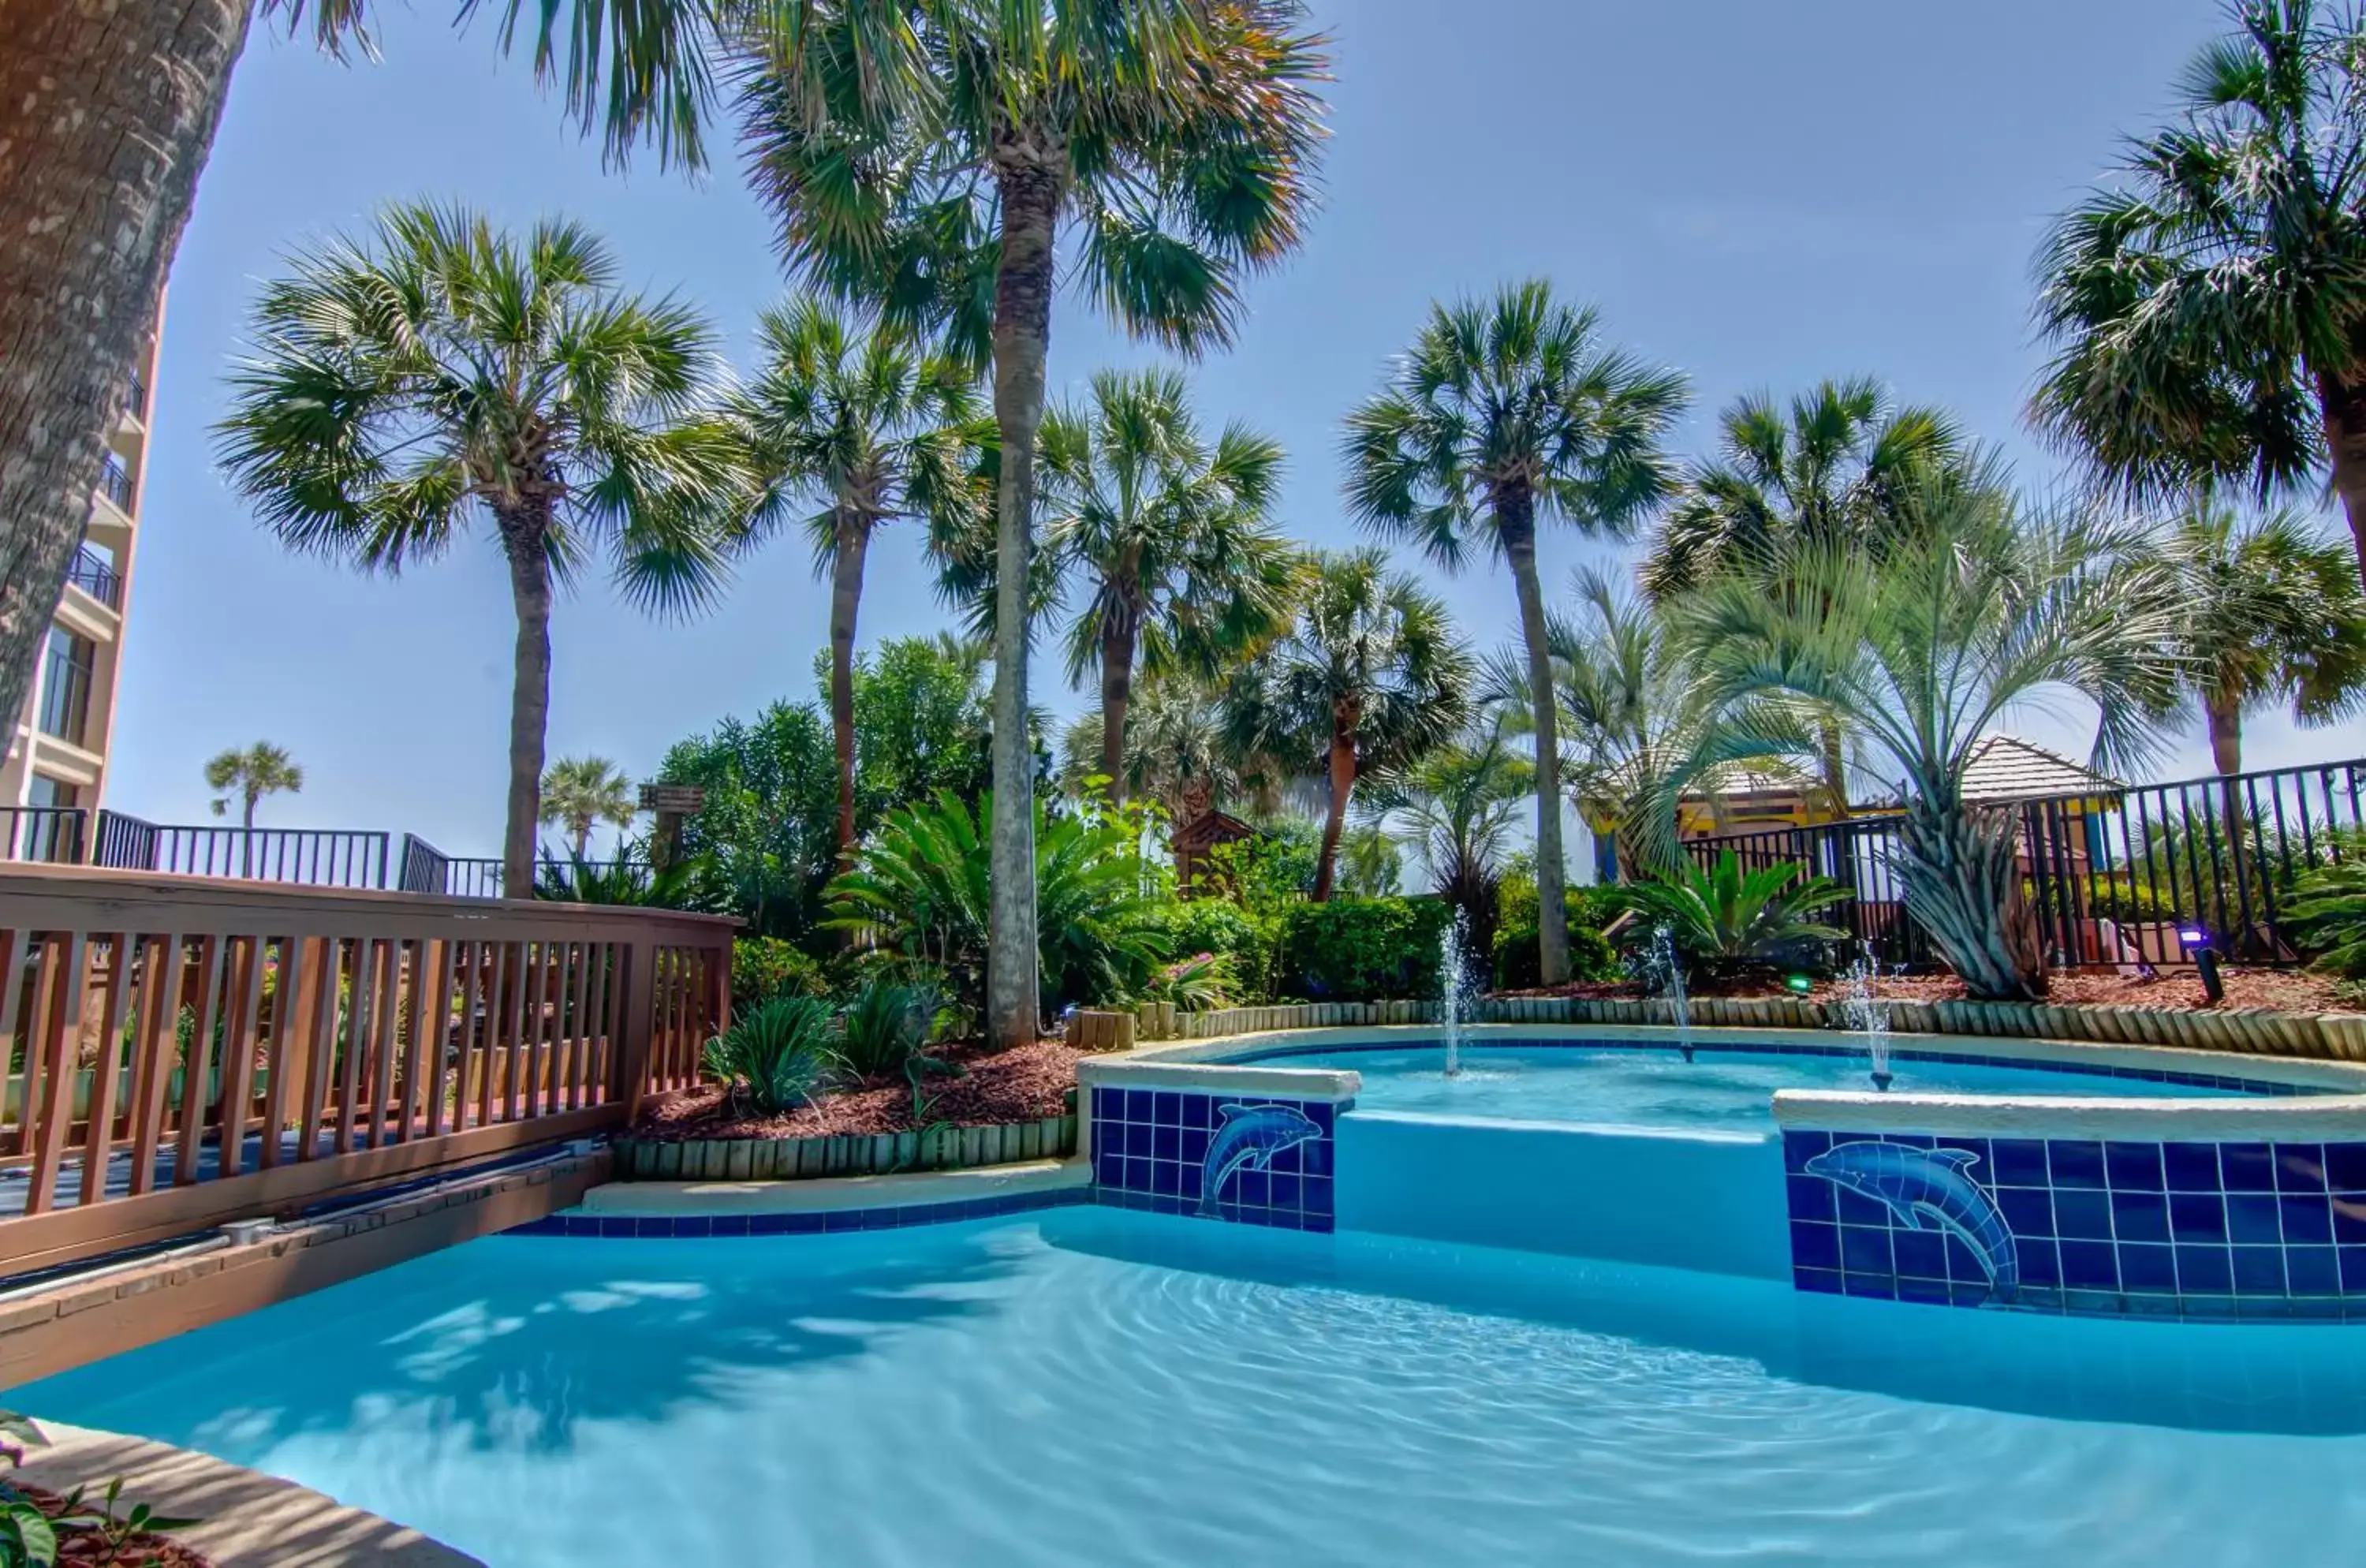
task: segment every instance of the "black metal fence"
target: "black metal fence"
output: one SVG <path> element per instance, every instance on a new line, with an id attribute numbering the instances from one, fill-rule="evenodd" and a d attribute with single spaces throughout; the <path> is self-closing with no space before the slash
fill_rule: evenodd
<path id="1" fill-rule="evenodd" d="M 2222 952 L 2253 964 L 2292 965 L 2304 957 L 2288 918 L 2295 886 L 2309 870 L 2366 854 L 2366 759 L 2011 803 L 2023 886 L 2047 962 L 2057 965 L 2180 964 L 2191 962 L 2183 931 L 2201 931 Z M 1938 953 L 1905 910 L 1896 818 L 1866 817 L 1812 827 L 1766 829 L 1690 840 L 1686 849 L 1704 866 L 1730 848 L 1749 869 L 1787 863 L 1842 884 L 1853 896 L 1823 918 L 1845 929 L 1886 967 L 1936 968 Z"/>
<path id="2" fill-rule="evenodd" d="M 370 889 L 389 887 L 389 838 L 384 831 L 366 830 L 157 825 L 114 811 L 101 811 L 96 860 L 98 865 L 195 875 Z"/>
<path id="3" fill-rule="evenodd" d="M 38 862 L 54 863 L 78 863 L 84 859 L 87 814 L 80 807 L 13 806 L 0 807 L 0 861 Z"/>
<path id="4" fill-rule="evenodd" d="M 445 855 L 422 838 L 405 833 L 401 850 L 399 887 L 404 891 L 471 897 L 497 898 L 502 896 L 502 864 L 498 857 L 456 857 Z"/>

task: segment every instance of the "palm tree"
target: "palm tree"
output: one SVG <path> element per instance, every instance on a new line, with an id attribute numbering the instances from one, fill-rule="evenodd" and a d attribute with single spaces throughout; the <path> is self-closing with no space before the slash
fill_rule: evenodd
<path id="1" fill-rule="evenodd" d="M 1226 698 L 1236 745 L 1293 761 L 1301 772 L 1324 779 L 1328 804 L 1313 898 L 1326 902 L 1333 890 L 1339 846 L 1355 785 L 1364 773 L 1402 770 L 1456 734 L 1467 711 L 1474 660 L 1457 635 L 1442 601 L 1425 592 L 1412 575 L 1391 570 L 1384 551 L 1368 549 L 1343 554 L 1319 552 L 1293 627 L 1260 659 L 1242 669 Z"/>
<path id="2" fill-rule="evenodd" d="M 563 758 L 550 764 L 542 780 L 539 820 L 546 825 L 564 825 L 575 861 L 586 858 L 591 833 L 603 820 L 622 829 L 629 827 L 639 810 L 631 782 L 606 757 Z"/>
<path id="3" fill-rule="evenodd" d="M 578 224 L 544 220 L 523 237 L 499 233 L 483 218 L 460 210 L 401 204 L 384 212 L 370 241 L 344 241 L 295 262 L 292 276 L 268 285 L 254 314 L 254 348 L 232 376 L 232 410 L 218 427 L 221 460 L 234 485 L 287 546 L 390 573 L 448 550 L 470 518 L 484 518 L 508 565 L 517 623 L 503 861 L 505 886 L 532 886 L 550 680 L 549 623 L 553 594 L 601 551 L 621 592 L 653 612 L 682 613 L 703 604 L 723 580 L 722 536 L 748 498 L 741 444 L 709 407 L 715 366 L 712 332 L 688 305 L 621 293 L 607 247 Z"/>
<path id="4" fill-rule="evenodd" d="M 1549 630 L 1537 563 L 1538 524 L 1558 519 L 1588 533 L 1621 536 L 1673 491 L 1676 476 L 1660 444 L 1686 401 L 1684 379 L 1602 344 L 1594 312 L 1554 300 L 1549 283 L 1534 280 L 1501 289 L 1493 299 L 1437 305 L 1383 391 L 1349 415 L 1346 446 L 1348 509 L 1362 523 L 1415 539 L 1442 568 L 1457 570 L 1477 544 L 1502 557 L 1514 575 L 1532 689 L 1550 686 Z M 1548 986 L 1568 977 L 1558 738 L 1551 705 L 1540 705 L 1535 725 L 1541 975 Z"/>
<path id="5" fill-rule="evenodd" d="M 1470 734 L 1440 747 L 1400 771 L 1372 780 L 1364 808 L 1397 836 L 1415 846 L 1436 893 L 1463 914 L 1467 952 L 1474 957 L 1492 953 L 1499 911 L 1498 896 L 1518 807 L 1534 791 L 1533 767 L 1509 744 L 1510 728 L 1500 715 Z"/>
<path id="6" fill-rule="evenodd" d="M 301 793 L 304 772 L 283 747 L 260 739 L 248 748 L 225 750 L 208 761 L 203 773 L 208 788 L 220 792 L 209 805 L 215 817 L 227 816 L 233 798 L 239 802 L 241 812 L 242 874 L 252 875 L 254 816 L 261 799 L 278 793 Z"/>
<path id="7" fill-rule="evenodd" d="M 960 521 L 980 507 L 968 466 L 978 434 L 973 376 L 955 361 L 922 347 L 902 330 L 881 325 L 863 332 L 820 299 L 806 297 L 763 313 L 759 325 L 766 363 L 758 379 L 734 400 L 765 486 L 751 519 L 752 532 L 775 529 L 806 503 L 819 504 L 801 520 L 813 550 L 817 573 L 831 581 L 829 694 L 838 768 L 837 843 L 842 861 L 856 840 L 853 660 L 867 553 L 874 532 L 891 519 L 917 515 Z"/>
<path id="8" fill-rule="evenodd" d="M 233 67 L 256 18 L 307 31 L 332 56 L 373 47 L 371 0 L 197 0 L 111 7 L 99 26 L 81 0 L 33 0 L 9 8 L 0 63 L 0 210 L 11 215 L 0 236 L 0 342 L 10 345 L 0 378 L 0 714 L 20 712 L 101 475 L 107 440 L 153 334 L 157 304 L 226 100 Z M 802 0 L 655 0 L 622 8 L 602 0 L 549 0 L 521 28 L 515 3 L 490 36 L 503 51 L 527 44 L 538 76 L 562 85 L 568 113 L 605 133 L 612 155 L 646 141 L 666 161 L 699 165 L 715 24 L 727 17 L 737 32 L 767 36 L 793 26 Z M 479 8 L 479 0 L 455 0 L 461 19 Z"/>
<path id="9" fill-rule="evenodd" d="M 991 942 L 987 1036 L 1007 1047 L 1035 1038 L 1035 903 L 1027 659 L 1036 457 L 1060 238 L 1074 234 L 1072 277 L 1127 330 L 1190 353 L 1228 340 L 1241 311 L 1240 278 L 1293 250 L 1312 198 L 1323 40 L 1304 29 L 1301 0 L 1008 0 L 997 6 L 931 6 L 920 25 L 888 25 L 864 0 L 804 0 L 799 28 L 748 81 L 744 108 L 753 181 L 778 218 L 787 259 L 819 285 L 884 303 L 892 317 L 942 323 L 980 359 L 990 355 L 997 434 Z"/>
<path id="10" fill-rule="evenodd" d="M 1189 408 L 1183 378 L 1173 371 L 1099 372 L 1091 381 L 1089 407 L 1053 407 L 1040 433 L 1046 554 L 1083 581 L 1084 606 L 1070 624 L 1066 663 L 1072 685 L 1098 673 L 1104 769 L 1113 804 L 1127 795 L 1127 726 L 1136 668 L 1151 679 L 1213 676 L 1227 664 L 1250 654 L 1287 625 L 1299 563 L 1295 550 L 1267 525 L 1266 513 L 1278 487 L 1282 459 L 1279 445 L 1234 423 L 1211 446 L 1203 439 Z"/>
<path id="11" fill-rule="evenodd" d="M 2179 123 L 2130 144 L 2116 178 L 2056 223 L 2040 256 L 2039 326 L 2058 347 L 2033 402 L 2036 423 L 2131 494 L 2177 496 L 2213 479 L 2248 483 L 2262 495 L 2316 488 L 2328 468 L 2366 572 L 2366 17 L 2313 0 L 2242 0 L 2229 7 L 2236 30 L 2203 49 L 2182 79 Z"/>
<path id="12" fill-rule="evenodd" d="M 1101 713 L 1090 710 L 1074 720 L 1064 734 L 1060 772 L 1072 794 L 1085 796 L 1087 780 L 1111 776 L 1121 784 L 1125 796 L 1155 798 L 1175 819 L 1182 817 L 1185 794 L 1195 785 L 1204 786 L 1211 802 L 1240 795 L 1245 785 L 1218 694 L 1205 683 L 1182 677 L 1148 680 L 1138 691 L 1130 712 L 1120 773 L 1109 775 Z"/>
<path id="13" fill-rule="evenodd" d="M 1904 782 L 1905 804 L 1898 829 L 1906 906 L 1977 998 L 2030 998 L 2044 993 L 2041 957 L 2023 897 L 2010 818 L 1964 801 L 1963 773 L 1980 738 L 2011 708 L 2074 694 L 2096 707 L 2098 766 L 2125 765 L 2148 754 L 2175 705 L 2180 667 L 2172 648 L 2179 623 L 2170 574 L 2149 551 L 2145 530 L 2085 511 L 2060 517 L 2024 515 L 2007 492 L 1928 482 L 1902 502 L 1909 527 L 1876 563 L 1864 543 L 1834 539 L 1793 551 L 1773 581 L 1718 577 L 1671 606 L 1704 699 L 1722 706 L 1770 701 L 1808 719 L 1845 723 Z M 1696 760 L 1696 771 L 1797 747 L 1797 735 L 1763 735 L 1729 708 L 1729 733 Z M 1687 781 L 1681 771 L 1662 785 L 1666 806 Z"/>

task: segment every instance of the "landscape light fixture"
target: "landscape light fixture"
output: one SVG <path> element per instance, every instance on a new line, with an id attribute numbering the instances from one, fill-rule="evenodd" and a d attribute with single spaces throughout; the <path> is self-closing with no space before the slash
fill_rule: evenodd
<path id="1" fill-rule="evenodd" d="M 2195 965 L 2208 1001 L 2214 1005 L 2224 1001 L 2225 993 L 2222 976 L 2218 964 L 2218 955 L 2206 929 L 2198 925 L 2180 927 L 2179 933 L 2180 941 L 2187 949 Z"/>

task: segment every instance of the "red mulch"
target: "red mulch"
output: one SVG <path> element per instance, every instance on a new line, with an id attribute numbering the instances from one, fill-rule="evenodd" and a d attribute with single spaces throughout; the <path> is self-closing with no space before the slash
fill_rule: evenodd
<path id="1" fill-rule="evenodd" d="M 2046 998 L 2052 1002 L 2125 1005 L 2182 1010 L 2204 1010 L 2211 1007 L 2194 971 L 2178 968 L 2147 979 L 2105 972 L 2054 974 Z M 2313 1012 L 2358 1010 L 2358 1003 L 2344 995 L 2338 981 L 2303 970 L 2223 968 L 2226 1006 Z M 1959 999 L 1967 994 L 1962 981 L 1954 976 L 1886 976 L 1874 982 L 1875 996 L 1892 999 L 1923 1001 Z M 1632 998 L 1647 994 L 1641 987 L 1629 983 L 1578 983 L 1561 987 L 1510 993 L 1522 996 L 1568 996 L 1593 999 Z M 1777 980 L 1749 979 L 1700 987 L 1701 994 L 1740 998 L 1786 994 Z M 1828 980 L 1818 982 L 1810 996 L 1819 1000 L 1836 1000 L 1847 995 L 1844 983 Z"/>
<path id="2" fill-rule="evenodd" d="M 677 1094 L 650 1111 L 633 1130 L 633 1136 L 660 1141 L 782 1138 L 882 1134 L 915 1130 L 909 1085 L 902 1077 L 830 1094 L 817 1104 L 774 1118 L 727 1115 L 721 1089 L 708 1086 Z M 962 1076 L 933 1076 L 925 1080 L 930 1120 L 966 1126 L 1015 1123 L 1063 1114 L 1079 1055 L 1056 1039 L 995 1054 L 979 1045 L 954 1046 L 941 1053 L 942 1059 L 963 1069 Z"/>
<path id="3" fill-rule="evenodd" d="M 105 1563 L 119 1568 L 212 1568 L 208 1559 L 167 1537 L 145 1532 L 129 1537 L 120 1552 L 110 1557 L 105 1539 L 95 1531 L 79 1530 L 61 1536 L 56 1562 L 60 1568 L 93 1568 Z M 8 1484 L 53 1519 L 65 1512 L 65 1497 L 44 1489 L 11 1480 Z M 104 1487 L 94 1487 L 84 1500 L 84 1511 L 94 1511 L 94 1498 Z M 127 1496 L 117 1503 L 118 1513 L 130 1512 L 134 1500 Z"/>

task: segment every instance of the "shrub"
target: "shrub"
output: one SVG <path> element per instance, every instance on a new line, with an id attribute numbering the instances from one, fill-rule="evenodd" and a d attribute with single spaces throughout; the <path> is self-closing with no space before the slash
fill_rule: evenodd
<path id="1" fill-rule="evenodd" d="M 1145 992 L 1146 1000 L 1172 1003 L 1180 1010 L 1189 1012 L 1218 1010 L 1234 1005 L 1236 998 L 1229 956 L 1203 951 L 1165 966 L 1152 980 Z"/>
<path id="2" fill-rule="evenodd" d="M 1639 942 L 1662 927 L 1689 968 L 1699 974 L 1722 975 L 1788 965 L 1820 954 L 1822 944 L 1845 940 L 1846 932 L 1809 919 L 1816 912 L 1849 898 L 1849 890 L 1824 877 L 1801 875 L 1797 864 L 1781 864 L 1744 873 L 1737 854 L 1729 849 L 1707 870 L 1686 862 L 1666 878 L 1621 886 L 1620 897 L 1639 917 L 1629 930 Z"/>
<path id="3" fill-rule="evenodd" d="M 838 1056 L 848 1074 L 866 1080 L 904 1076 L 930 1043 L 937 1008 L 933 993 L 876 976 L 862 986 L 842 1013 Z"/>
<path id="4" fill-rule="evenodd" d="M 1436 997 L 1439 991 L 1441 940 L 1452 920 L 1452 908 L 1437 898 L 1339 899 L 1294 907 L 1283 917 L 1282 969 L 1288 992 L 1324 1000 L 1352 1001 Z"/>
<path id="5" fill-rule="evenodd" d="M 786 940 L 771 936 L 738 937 L 733 943 L 732 993 L 735 1008 L 744 1008 L 780 996 L 824 997 L 830 988 L 822 963 Z"/>
<path id="6" fill-rule="evenodd" d="M 702 1062 L 707 1073 L 725 1084 L 728 1099 L 736 1104 L 743 1098 L 759 1114 L 774 1115 L 807 1101 L 823 1082 L 833 1059 L 829 1010 L 827 1003 L 816 998 L 782 996 L 764 1001 L 737 1019 L 724 1034 L 707 1041 Z"/>
<path id="7" fill-rule="evenodd" d="M 2352 860 L 2340 864 L 2315 867 L 2296 878 L 2293 899 L 2287 911 L 2305 951 L 2319 970 L 2350 981 L 2366 980 L 2366 862 Z"/>
<path id="8" fill-rule="evenodd" d="M 1172 953 L 1180 956 L 1209 953 L 1225 961 L 1230 982 L 1231 1005 L 1260 1005 L 1273 998 L 1280 923 L 1279 917 L 1259 915 L 1225 897 L 1205 897 L 1163 906 L 1158 916 Z"/>
<path id="9" fill-rule="evenodd" d="M 1580 912 L 1579 889 L 1572 888 L 1570 917 L 1567 929 L 1572 980 L 1585 982 L 1615 980 L 1623 973 L 1620 959 L 1610 940 L 1592 922 L 1592 912 Z M 1505 990 L 1529 989 L 1540 985 L 1540 931 L 1532 915 L 1527 924 L 1498 930 L 1493 942 L 1493 967 L 1495 987 Z"/>

